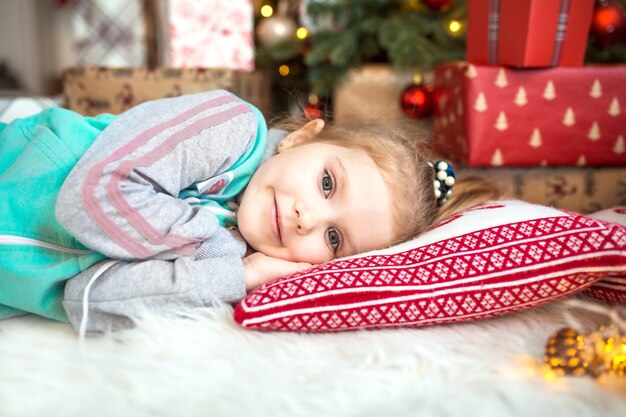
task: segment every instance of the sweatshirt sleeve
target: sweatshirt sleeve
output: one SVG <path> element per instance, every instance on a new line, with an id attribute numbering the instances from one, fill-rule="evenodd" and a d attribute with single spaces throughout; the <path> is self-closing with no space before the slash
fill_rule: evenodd
<path id="1" fill-rule="evenodd" d="M 82 326 L 86 332 L 103 332 L 133 327 L 135 319 L 139 318 L 144 314 L 166 315 L 180 313 L 190 309 L 210 306 L 217 302 L 233 303 L 240 300 L 246 294 L 242 260 L 245 250 L 245 242 L 235 242 L 231 240 L 230 246 L 220 248 L 218 256 L 206 258 L 183 256 L 173 260 L 153 260 L 135 261 L 107 260 L 96 264 L 66 282 L 63 305 L 70 321 L 75 330 L 79 332 Z M 203 250 L 202 245 L 197 252 L 206 254 L 211 250 Z"/>
<path id="2" fill-rule="evenodd" d="M 55 213 L 60 224 L 82 244 L 111 258 L 126 260 L 149 259 L 174 259 L 180 256 L 193 254 L 200 242 L 212 239 L 220 226 L 214 214 L 206 207 L 193 207 L 178 197 L 180 191 L 193 184 L 224 172 L 236 162 L 254 142 L 261 121 L 251 106 L 226 91 L 213 91 L 144 103 L 122 114 L 105 129 L 79 161 L 67 178 L 60 191 Z"/>

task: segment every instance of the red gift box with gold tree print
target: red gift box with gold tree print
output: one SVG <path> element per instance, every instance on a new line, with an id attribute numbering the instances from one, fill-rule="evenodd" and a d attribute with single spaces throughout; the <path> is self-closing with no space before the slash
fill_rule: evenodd
<path id="1" fill-rule="evenodd" d="M 494 66 L 477 66 L 464 62 L 452 62 L 438 66 L 435 71 L 435 97 L 434 138 L 437 151 L 454 160 L 465 162 L 471 166 L 503 166 L 626 165 L 626 66 L 559 67 L 550 69 L 520 70 Z"/>

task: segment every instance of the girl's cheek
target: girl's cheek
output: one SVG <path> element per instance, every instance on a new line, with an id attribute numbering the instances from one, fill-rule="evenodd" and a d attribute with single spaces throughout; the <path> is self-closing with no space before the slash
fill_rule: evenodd
<path id="1" fill-rule="evenodd" d="M 320 237 L 320 243 L 309 242 L 295 245 L 290 252 L 292 256 L 292 261 L 297 262 L 305 262 L 315 264 L 323 263 L 333 259 L 332 255 Z"/>

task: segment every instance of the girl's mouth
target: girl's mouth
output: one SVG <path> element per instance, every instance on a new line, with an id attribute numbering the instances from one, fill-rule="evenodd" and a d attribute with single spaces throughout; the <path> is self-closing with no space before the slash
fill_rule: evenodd
<path id="1" fill-rule="evenodd" d="M 273 233 L 278 240 L 282 246 L 283 245 L 281 232 L 280 221 L 280 215 L 275 197 L 274 196 L 273 204 L 270 211 L 271 220 L 270 218 Z"/>

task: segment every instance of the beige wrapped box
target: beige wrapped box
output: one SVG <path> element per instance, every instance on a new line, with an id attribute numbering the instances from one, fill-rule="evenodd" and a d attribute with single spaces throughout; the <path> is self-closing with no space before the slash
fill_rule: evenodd
<path id="1" fill-rule="evenodd" d="M 525 201 L 569 210 L 584 214 L 621 205 L 626 205 L 626 167 L 583 168 L 575 167 L 543 168 L 473 168 L 461 166 L 457 169 L 459 178 L 477 174 L 495 180 L 501 184 L 511 196 Z"/>
<path id="2" fill-rule="evenodd" d="M 87 116 L 91 116 L 103 113 L 118 114 L 136 105 L 146 101 L 217 89 L 225 89 L 230 91 L 259 108 L 266 116 L 271 110 L 271 98 L 270 83 L 266 74 L 259 72 L 243 72 L 224 69 L 158 67 L 154 68 L 139 67 L 119 68 L 97 67 L 78 67 L 68 69 L 64 72 L 63 89 L 67 108 Z"/>
<path id="3" fill-rule="evenodd" d="M 399 119 L 408 120 L 400 108 L 400 100 L 402 92 L 412 81 L 412 72 L 398 72 L 389 65 L 383 64 L 370 64 L 357 69 L 351 70 L 346 77 L 335 90 L 333 99 L 334 105 L 334 118 L 337 123 L 348 123 L 378 120 L 386 121 Z"/>

